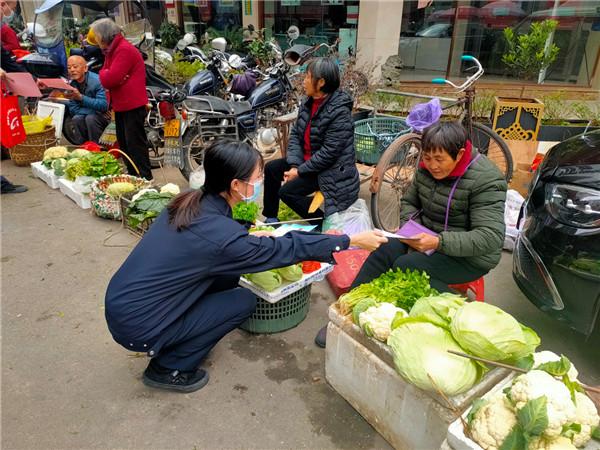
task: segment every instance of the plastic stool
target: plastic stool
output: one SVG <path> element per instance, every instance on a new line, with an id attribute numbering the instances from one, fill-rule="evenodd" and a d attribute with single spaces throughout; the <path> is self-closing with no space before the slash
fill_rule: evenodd
<path id="1" fill-rule="evenodd" d="M 466 283 L 462 284 L 457 284 L 449 285 L 450 288 L 455 289 L 462 293 L 466 295 L 469 290 L 475 295 L 475 300 L 480 302 L 484 302 L 484 278 L 482 277 L 478 279 L 471 282 Z"/>

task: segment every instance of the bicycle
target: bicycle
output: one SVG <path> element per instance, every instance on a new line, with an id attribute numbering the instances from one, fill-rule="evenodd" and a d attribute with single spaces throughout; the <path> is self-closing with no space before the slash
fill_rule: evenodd
<path id="1" fill-rule="evenodd" d="M 370 186 L 371 198 L 371 213 L 374 224 L 378 228 L 393 232 L 398 229 L 400 222 L 400 212 L 402 196 L 410 184 L 420 162 L 421 144 L 421 134 L 416 131 L 403 135 L 396 139 L 383 153 L 374 171 Z M 455 88 L 457 93 L 465 93 L 457 99 L 437 97 L 443 101 L 451 102 L 441 109 L 445 110 L 459 106 L 462 110 L 459 119 L 466 129 L 473 148 L 485 155 L 493 162 L 504 175 L 507 181 L 511 180 L 513 169 L 513 163 L 510 151 L 506 143 L 498 134 L 488 127 L 482 124 L 474 122 L 473 113 L 473 103 L 475 96 L 474 82 L 483 75 L 484 71 L 480 63 L 475 57 L 468 55 L 462 55 L 462 61 L 475 62 L 477 71 L 459 86 L 446 79 L 438 78 L 431 80 L 435 84 L 448 84 Z M 420 98 L 432 99 L 436 97 L 432 96 L 401 92 L 385 91 L 391 93 Z"/>

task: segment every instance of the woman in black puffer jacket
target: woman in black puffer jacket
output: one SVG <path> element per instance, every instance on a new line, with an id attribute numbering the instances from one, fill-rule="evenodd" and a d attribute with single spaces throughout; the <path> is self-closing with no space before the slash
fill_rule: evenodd
<path id="1" fill-rule="evenodd" d="M 303 218 L 315 218 L 343 211 L 353 204 L 358 198 L 360 186 L 359 175 L 356 167 L 352 113 L 353 99 L 346 93 L 339 90 L 340 78 L 338 66 L 330 58 L 315 58 L 308 66 L 304 82 L 304 87 L 307 98 L 300 107 L 297 121 L 291 132 L 287 153 L 287 157 L 269 162 L 265 167 L 264 215 L 267 223 L 277 221 L 279 198 Z M 309 195 L 320 190 L 324 197 L 324 211 L 308 212 L 312 199 Z"/>

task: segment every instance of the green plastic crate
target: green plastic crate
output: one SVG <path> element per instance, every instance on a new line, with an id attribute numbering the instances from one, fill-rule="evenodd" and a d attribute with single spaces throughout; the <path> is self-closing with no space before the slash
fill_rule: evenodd
<path id="1" fill-rule="evenodd" d="M 287 330 L 296 326 L 304 320 L 308 312 L 310 303 L 311 286 L 310 284 L 274 303 L 270 303 L 257 296 L 257 306 L 255 312 L 239 327 L 244 330 L 253 333 L 275 333 Z"/>
<path id="2" fill-rule="evenodd" d="M 391 143 L 400 136 L 409 132 L 410 128 L 403 119 L 388 117 L 376 117 L 378 116 L 361 120 L 356 122 L 354 129 L 354 139 L 357 161 L 367 164 L 377 164 L 381 156 Z"/>

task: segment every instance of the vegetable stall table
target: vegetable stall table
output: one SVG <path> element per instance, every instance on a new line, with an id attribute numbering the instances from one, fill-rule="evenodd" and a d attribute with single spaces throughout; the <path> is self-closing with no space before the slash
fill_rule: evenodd
<path id="1" fill-rule="evenodd" d="M 341 314 L 337 303 L 329 308 L 329 323 L 327 333 L 326 362 L 326 378 L 330 385 L 347 401 L 394 447 L 407 450 L 414 449 L 439 449 L 445 440 L 449 425 L 470 406 L 474 399 L 481 396 L 509 375 L 507 369 L 493 369 L 486 374 L 481 381 L 462 394 L 447 398 L 435 393 L 425 391 L 404 380 L 394 368 L 393 355 L 390 347 L 374 339 L 369 338 L 348 316 Z"/>
<path id="2" fill-rule="evenodd" d="M 297 281 L 283 285 L 272 291 L 267 291 L 263 289 L 244 277 L 240 277 L 240 286 L 248 289 L 257 295 L 257 306 L 255 312 L 240 326 L 243 330 L 253 333 L 275 333 L 287 330 L 300 324 L 307 316 L 310 304 L 311 284 L 324 279 L 325 275 L 333 270 L 333 265 L 321 263 L 321 268 L 305 274 Z"/>

